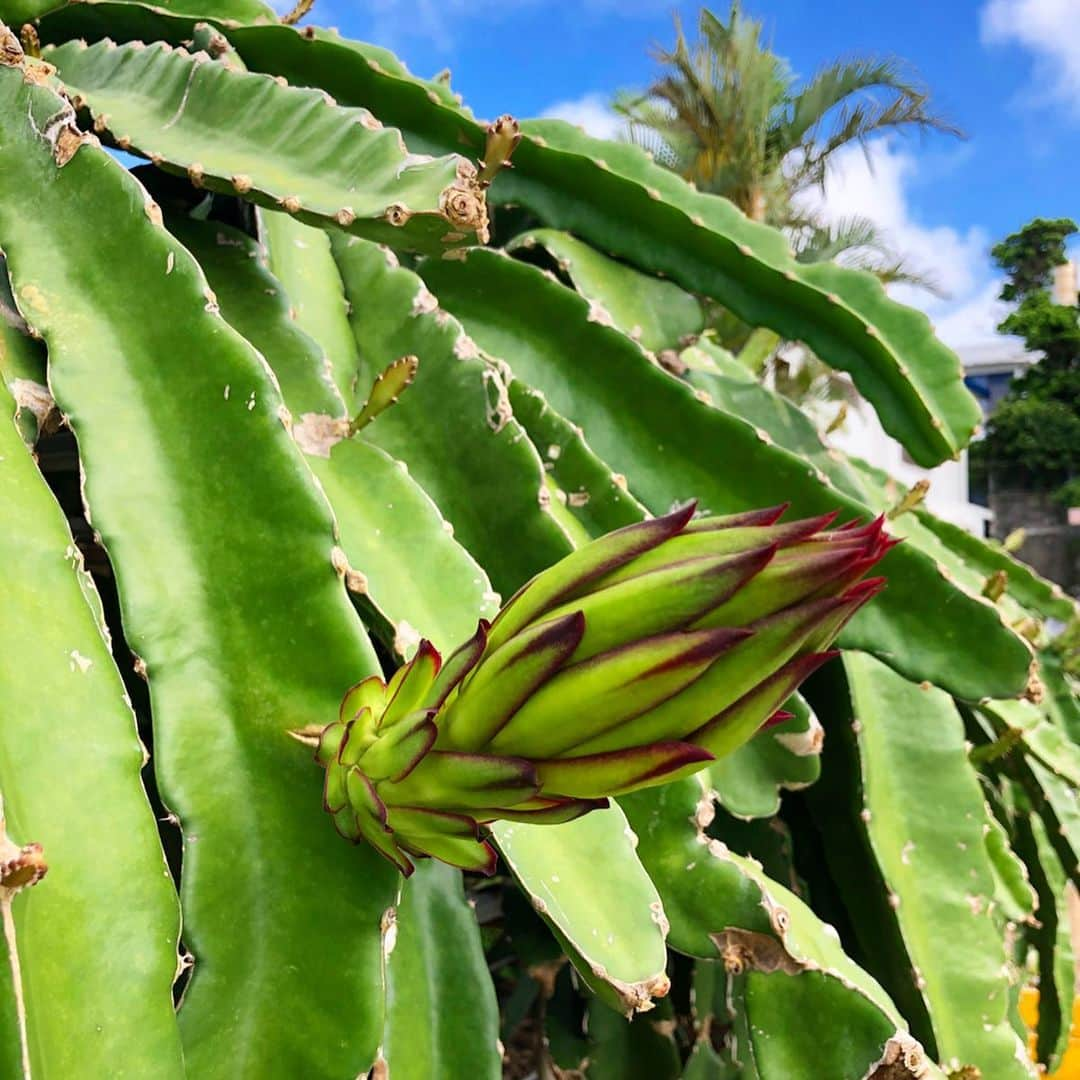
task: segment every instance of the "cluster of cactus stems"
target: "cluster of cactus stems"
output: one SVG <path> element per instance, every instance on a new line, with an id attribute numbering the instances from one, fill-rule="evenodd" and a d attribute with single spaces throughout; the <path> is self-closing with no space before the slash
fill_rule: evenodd
<path id="1" fill-rule="evenodd" d="M 782 235 L 688 185 L 631 145 L 595 140 L 559 120 L 478 122 L 442 79 L 417 79 L 387 50 L 293 23 L 256 0 L 218 0 L 203 23 L 196 2 L 0 0 L 0 406 L 13 423 L 0 423 L 0 794 L 0 953 L 0 1077 L 155 1076 L 499 1076 L 521 1033 L 538 1033 L 527 1068 L 600 1080 L 716 1076 L 1026 1080 L 1017 994 L 1039 968 L 1038 1060 L 1052 1069 L 1066 1047 L 1074 981 L 1063 883 L 1080 881 L 1080 707 L 1055 628 L 1076 618 L 1077 605 L 1002 549 L 940 520 L 912 490 L 829 446 L 802 411 L 747 374 L 753 350 L 725 352 L 717 309 L 774 340 L 799 341 L 844 372 L 915 461 L 930 468 L 962 451 L 980 418 L 955 356 L 870 276 L 829 263 L 799 264 Z M 125 680 L 156 779 L 149 801 Z M 491 873 L 497 851 L 507 874 L 479 884 L 451 868 Z M 76 551 L 108 590 L 101 605 Z M 105 147 L 142 157 L 128 170 Z"/>
<path id="2" fill-rule="evenodd" d="M 482 619 L 474 636 L 443 661 L 427 640 L 388 683 L 373 675 L 347 691 L 336 722 L 293 734 L 316 745 L 315 758 L 325 770 L 324 805 L 343 837 L 372 844 L 407 876 L 414 870 L 409 856 L 434 856 L 455 866 L 491 874 L 496 865 L 496 852 L 480 830 L 496 819 L 559 824 L 608 805 L 608 798 L 688 776 L 747 742 L 761 727 L 791 718 L 779 708 L 808 676 L 834 654 L 826 649 L 854 613 L 883 587 L 885 579 L 864 577 L 895 542 L 883 532 L 883 518 L 827 531 L 835 514 L 781 524 L 782 506 L 728 516 L 695 518 L 693 502 L 669 514 L 615 531 L 583 547 L 523 586 L 490 624 Z"/>

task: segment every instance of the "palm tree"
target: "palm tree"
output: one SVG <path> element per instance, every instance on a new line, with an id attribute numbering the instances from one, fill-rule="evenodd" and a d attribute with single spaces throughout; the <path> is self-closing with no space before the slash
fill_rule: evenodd
<path id="1" fill-rule="evenodd" d="M 893 59 L 858 58 L 830 63 L 800 88 L 786 61 L 761 44 L 761 23 L 742 14 L 735 0 L 726 25 L 706 8 L 699 15 L 699 40 L 689 44 L 676 17 L 676 44 L 672 51 L 657 48 L 655 55 L 666 70 L 644 93 L 619 95 L 614 108 L 627 119 L 630 140 L 650 150 L 657 160 L 706 191 L 726 196 L 752 218 L 789 230 L 798 248 L 812 252 L 823 242 L 833 254 L 846 234 L 855 246 L 881 249 L 881 240 L 866 219 L 854 219 L 846 229 L 822 234 L 822 223 L 802 206 L 797 196 L 814 186 L 823 187 L 829 163 L 839 150 L 855 143 L 865 150 L 872 137 L 900 129 L 936 130 L 959 135 L 958 129 L 929 109 L 929 94 Z"/>
<path id="2" fill-rule="evenodd" d="M 815 187 L 824 189 L 829 164 L 840 150 L 856 144 L 868 153 L 869 139 L 894 131 L 933 130 L 958 135 L 962 132 L 929 108 L 929 94 L 897 60 L 862 57 L 829 63 L 801 87 L 786 61 L 761 43 L 761 22 L 742 15 L 738 0 L 733 0 L 727 24 L 705 8 L 699 14 L 699 40 L 689 44 L 677 16 L 674 50 L 657 49 L 654 54 L 665 70 L 644 93 L 620 93 L 613 106 L 627 121 L 626 137 L 702 190 L 727 197 L 751 218 L 784 229 L 800 262 L 836 259 L 873 272 L 886 282 L 906 281 L 938 292 L 933 280 L 906 265 L 874 222 L 860 216 L 828 223 L 805 196 Z M 851 390 L 825 375 L 827 368 L 803 350 L 787 362 L 772 356 L 779 339 L 760 330 L 752 352 L 755 366 L 799 399 L 848 397 Z M 727 341 L 736 345 L 748 328 Z"/>

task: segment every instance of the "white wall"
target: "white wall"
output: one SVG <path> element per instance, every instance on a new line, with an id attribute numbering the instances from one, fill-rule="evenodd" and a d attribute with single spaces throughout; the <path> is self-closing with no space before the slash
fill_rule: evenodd
<path id="1" fill-rule="evenodd" d="M 985 523 L 991 518 L 990 511 L 968 501 L 968 476 L 966 451 L 958 461 L 949 461 L 931 470 L 923 469 L 904 457 L 902 447 L 883 430 L 872 408 L 864 402 L 850 406 L 844 426 L 829 436 L 830 441 L 843 451 L 860 457 L 886 471 L 900 483 L 908 487 L 926 476 L 931 482 L 925 504 L 932 512 L 980 537 L 985 536 Z"/>

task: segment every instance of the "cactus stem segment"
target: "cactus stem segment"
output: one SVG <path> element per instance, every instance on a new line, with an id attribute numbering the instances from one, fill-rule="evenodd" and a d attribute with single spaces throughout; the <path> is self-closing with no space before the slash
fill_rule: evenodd
<path id="1" fill-rule="evenodd" d="M 311 11 L 315 4 L 315 0 L 298 0 L 294 7 L 287 13 L 280 18 L 283 25 L 294 25 L 297 23 Z"/>
<path id="2" fill-rule="evenodd" d="M 501 116 L 486 127 L 486 141 L 483 160 L 479 164 L 480 169 L 478 180 L 481 188 L 487 188 L 501 169 L 512 168 L 510 158 L 522 138 L 518 122 L 511 116 L 507 114 Z"/>
<path id="3" fill-rule="evenodd" d="M 361 410 L 350 423 L 348 429 L 348 436 L 352 437 L 373 421 L 385 410 L 398 402 L 400 395 L 412 384 L 419 366 L 419 359 L 414 355 L 406 355 L 393 362 L 376 377 L 368 398 Z"/>
<path id="4" fill-rule="evenodd" d="M 917 481 L 887 514 L 888 520 L 893 520 L 921 505 L 929 492 L 930 482 L 928 478 L 924 478 Z"/>

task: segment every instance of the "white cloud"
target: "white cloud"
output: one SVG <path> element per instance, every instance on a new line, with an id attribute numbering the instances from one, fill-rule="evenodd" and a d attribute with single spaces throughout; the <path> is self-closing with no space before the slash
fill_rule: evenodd
<path id="1" fill-rule="evenodd" d="M 998 298 L 1003 279 L 991 278 L 968 298 L 958 303 L 946 307 L 935 319 L 935 328 L 941 339 L 953 346 L 975 345 L 1003 339 L 995 331 L 996 326 L 1008 315 L 1010 307 Z"/>
<path id="2" fill-rule="evenodd" d="M 973 227 L 963 230 L 922 220 L 911 207 L 910 188 L 917 179 L 919 164 L 915 155 L 884 138 L 870 144 L 868 155 L 854 145 L 836 153 L 827 175 L 824 193 L 813 189 L 802 198 L 832 223 L 855 214 L 871 219 L 886 236 L 892 249 L 902 256 L 910 269 L 930 276 L 948 296 L 944 299 L 909 285 L 894 285 L 889 291 L 898 300 L 926 310 L 943 338 L 955 346 L 991 340 L 1002 311 L 994 300 L 999 284 L 993 278 L 988 257 L 989 239 L 984 229 Z"/>
<path id="3" fill-rule="evenodd" d="M 622 120 L 610 107 L 610 95 L 598 92 L 593 92 L 576 99 L 559 102 L 547 108 L 543 113 L 544 117 L 562 119 L 583 128 L 587 134 L 599 138 L 614 139 L 625 124 Z"/>
<path id="4" fill-rule="evenodd" d="M 981 35 L 984 42 L 990 44 L 1017 44 L 1031 51 L 1036 59 L 1034 74 L 1036 84 L 1032 90 L 1032 101 L 1043 104 L 1052 101 L 1061 101 L 1080 117 L 1080 6 L 1076 0 L 988 0 L 981 12 Z"/>

